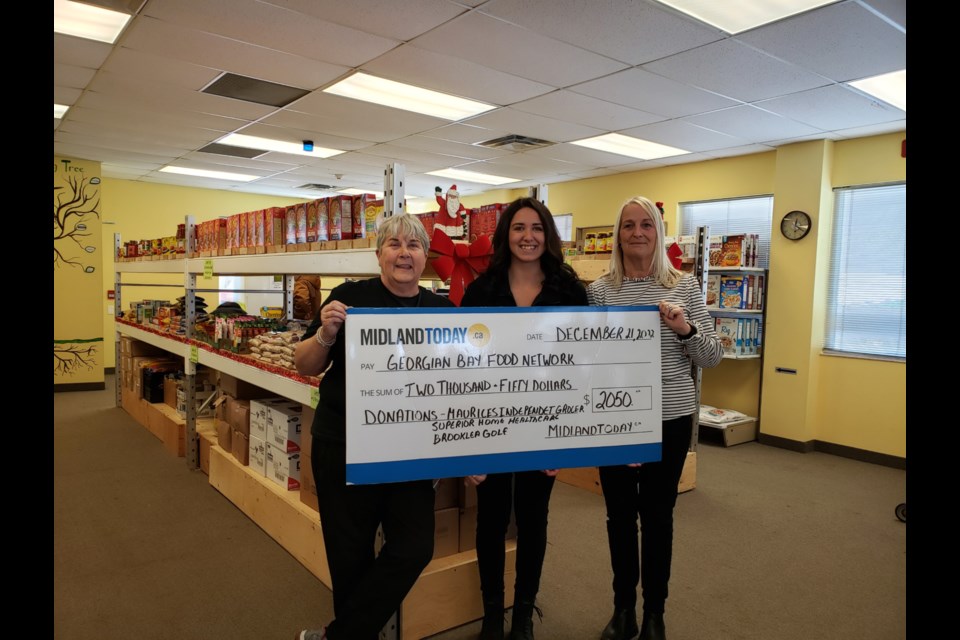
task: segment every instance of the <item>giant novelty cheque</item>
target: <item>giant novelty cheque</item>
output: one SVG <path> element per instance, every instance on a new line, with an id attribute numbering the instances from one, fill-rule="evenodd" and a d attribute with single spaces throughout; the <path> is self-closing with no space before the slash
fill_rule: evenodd
<path id="1" fill-rule="evenodd" d="M 661 401 L 660 324 L 657 306 L 629 307 L 574 307 L 435 309 L 349 309 L 346 321 L 347 483 L 365 484 L 525 470 L 541 470 L 657 461 L 661 454 Z"/>

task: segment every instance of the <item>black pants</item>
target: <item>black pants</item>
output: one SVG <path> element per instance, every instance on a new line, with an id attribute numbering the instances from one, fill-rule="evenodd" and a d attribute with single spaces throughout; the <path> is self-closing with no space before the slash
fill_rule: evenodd
<path id="1" fill-rule="evenodd" d="M 435 495 L 431 480 L 370 485 L 345 485 L 345 448 L 313 439 L 312 466 L 316 480 L 321 524 L 332 584 L 335 619 L 328 627 L 326 636 L 332 640 L 376 640 L 380 631 L 399 606 L 433 556 Z M 376 532 L 381 523 L 384 531 L 384 544 L 378 556 L 374 550 Z"/>
<path id="2" fill-rule="evenodd" d="M 533 602 L 538 592 L 547 543 L 548 505 L 555 479 L 539 471 L 528 471 L 515 473 L 491 474 L 477 488 L 478 505 L 476 543 L 482 595 L 485 602 L 502 602 L 504 596 L 505 538 L 512 511 L 516 514 L 517 534 L 515 601 Z"/>
<path id="3" fill-rule="evenodd" d="M 673 527 L 673 510 L 676 504 L 678 484 L 692 435 L 692 417 L 684 417 L 663 421 L 662 459 L 658 463 L 645 463 L 639 467 L 616 466 L 600 468 L 600 479 L 606 505 L 608 538 L 613 574 L 614 607 L 632 609 L 636 607 L 638 583 L 642 580 L 643 610 L 663 614 L 668 592 L 672 555 Z M 638 554 L 638 515 L 640 522 L 640 541 Z"/>

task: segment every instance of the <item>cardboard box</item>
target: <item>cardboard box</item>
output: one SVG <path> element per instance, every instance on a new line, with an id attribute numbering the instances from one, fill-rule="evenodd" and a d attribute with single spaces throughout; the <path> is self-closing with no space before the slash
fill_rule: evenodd
<path id="1" fill-rule="evenodd" d="M 460 509 L 477 507 L 477 500 L 476 487 L 472 485 L 466 485 L 463 481 L 458 484 L 458 502 Z"/>
<path id="2" fill-rule="evenodd" d="M 455 554 L 459 552 L 460 537 L 459 533 L 460 511 L 457 507 L 435 511 L 434 516 L 435 520 L 434 549 L 433 559 L 440 558 Z"/>
<path id="3" fill-rule="evenodd" d="M 232 434 L 231 439 L 231 452 L 234 458 L 241 464 L 245 466 L 249 464 L 249 434 L 234 430 Z"/>
<path id="4" fill-rule="evenodd" d="M 463 484 L 463 478 L 447 478 L 439 480 L 435 488 L 435 501 L 434 510 L 438 511 L 459 506 L 459 485 Z"/>
<path id="5" fill-rule="evenodd" d="M 265 450 L 266 457 L 265 464 L 266 476 L 281 487 L 287 490 L 299 490 L 301 486 L 300 479 L 300 452 L 288 453 L 268 443 Z"/>
<path id="6" fill-rule="evenodd" d="M 239 400 L 228 397 L 226 404 L 226 420 L 230 425 L 232 430 L 240 432 L 248 436 L 250 433 L 250 400 Z"/>
<path id="7" fill-rule="evenodd" d="M 164 403 L 172 408 L 176 409 L 177 405 L 177 391 L 179 387 L 179 381 L 175 378 L 168 377 L 164 379 L 163 394 L 163 399 Z"/>
<path id="8" fill-rule="evenodd" d="M 251 437 L 256 437 L 265 442 L 268 440 L 268 419 L 270 407 L 275 406 L 280 403 L 290 402 L 282 398 L 275 398 L 264 398 L 250 401 L 250 413 L 249 420 Z"/>
<path id="9" fill-rule="evenodd" d="M 218 420 L 216 424 L 217 440 L 218 446 L 225 451 L 233 451 L 232 439 L 233 430 L 228 422 Z"/>
<path id="10" fill-rule="evenodd" d="M 249 466 L 258 472 L 262 475 L 266 476 L 266 465 L 267 445 L 264 440 L 251 434 L 249 438 Z"/>
<path id="11" fill-rule="evenodd" d="M 300 452 L 301 432 L 301 421 L 302 405 L 291 401 L 281 404 L 277 404 L 269 407 L 267 417 L 267 442 L 273 446 L 288 453 Z"/>
<path id="12" fill-rule="evenodd" d="M 121 356 L 135 357 L 142 356 L 164 356 L 169 355 L 164 350 L 149 343 L 143 342 L 127 336 L 120 336 Z"/>
<path id="13" fill-rule="evenodd" d="M 248 400 L 258 398 L 263 398 L 268 396 L 270 392 L 238 378 L 222 372 L 218 372 L 216 381 L 216 385 L 222 394 L 238 399 L 244 399 Z"/>

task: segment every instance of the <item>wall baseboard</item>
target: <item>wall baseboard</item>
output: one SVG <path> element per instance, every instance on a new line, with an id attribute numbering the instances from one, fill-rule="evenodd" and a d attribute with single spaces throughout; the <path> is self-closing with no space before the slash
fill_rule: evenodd
<path id="1" fill-rule="evenodd" d="M 906 470 L 906 462 L 905 458 L 827 442 L 817 440 L 802 442 L 761 433 L 757 435 L 759 443 L 802 453 L 807 453 L 815 451 L 879 465 Z"/>
<path id="2" fill-rule="evenodd" d="M 54 393 L 63 392 L 86 391 L 104 390 L 106 387 L 104 382 L 92 382 L 90 383 L 56 384 L 54 384 Z"/>

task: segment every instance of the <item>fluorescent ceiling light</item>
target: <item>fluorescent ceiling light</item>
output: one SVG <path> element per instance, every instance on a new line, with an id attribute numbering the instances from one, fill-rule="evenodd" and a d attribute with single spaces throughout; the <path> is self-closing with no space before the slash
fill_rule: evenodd
<path id="1" fill-rule="evenodd" d="M 644 160 L 649 160 L 674 156 L 690 153 L 689 151 L 631 137 L 620 134 L 613 133 L 571 142 L 576 145 L 625 156 L 637 158 Z"/>
<path id="2" fill-rule="evenodd" d="M 450 168 L 442 170 L 427 172 L 427 174 L 436 176 L 445 177 L 457 180 L 495 185 L 505 184 L 520 181 L 518 179 L 474 172 Z"/>
<path id="3" fill-rule="evenodd" d="M 160 169 L 160 171 L 170 173 L 194 176 L 228 180 L 234 181 L 247 182 L 259 179 L 261 176 L 243 174 L 227 172 L 215 171 L 173 166 L 168 166 Z"/>
<path id="4" fill-rule="evenodd" d="M 381 192 L 369 190 L 362 190 L 354 188 L 349 188 L 336 191 L 339 193 L 350 195 L 357 195 L 368 194 L 372 195 L 377 199 L 383 199 L 383 193 Z"/>
<path id="5" fill-rule="evenodd" d="M 325 148 L 313 145 L 313 151 L 305 151 L 302 143 L 287 142 L 241 134 L 229 134 L 218 141 L 218 143 L 230 146 L 279 152 L 290 154 L 322 158 L 326 158 L 344 153 L 342 150 Z"/>
<path id="6" fill-rule="evenodd" d="M 68 0 L 54 0 L 54 31 L 59 33 L 112 44 L 114 43 L 132 16 L 128 14 Z"/>
<path id="7" fill-rule="evenodd" d="M 364 101 L 455 121 L 494 109 L 496 106 L 384 79 L 358 72 L 324 90 L 324 92 Z"/>
<path id="8" fill-rule="evenodd" d="M 64 105 L 60 105 L 55 103 L 54 106 L 54 119 L 62 118 L 63 116 L 70 107 Z"/>
<path id="9" fill-rule="evenodd" d="M 848 83 L 850 85 L 906 112 L 906 70 L 902 70 Z"/>
<path id="10" fill-rule="evenodd" d="M 657 0 L 662 4 L 667 5 L 679 11 L 731 34 L 735 34 L 821 6 L 833 3 L 838 0 L 724 0 L 720 2 L 716 0 Z"/>

